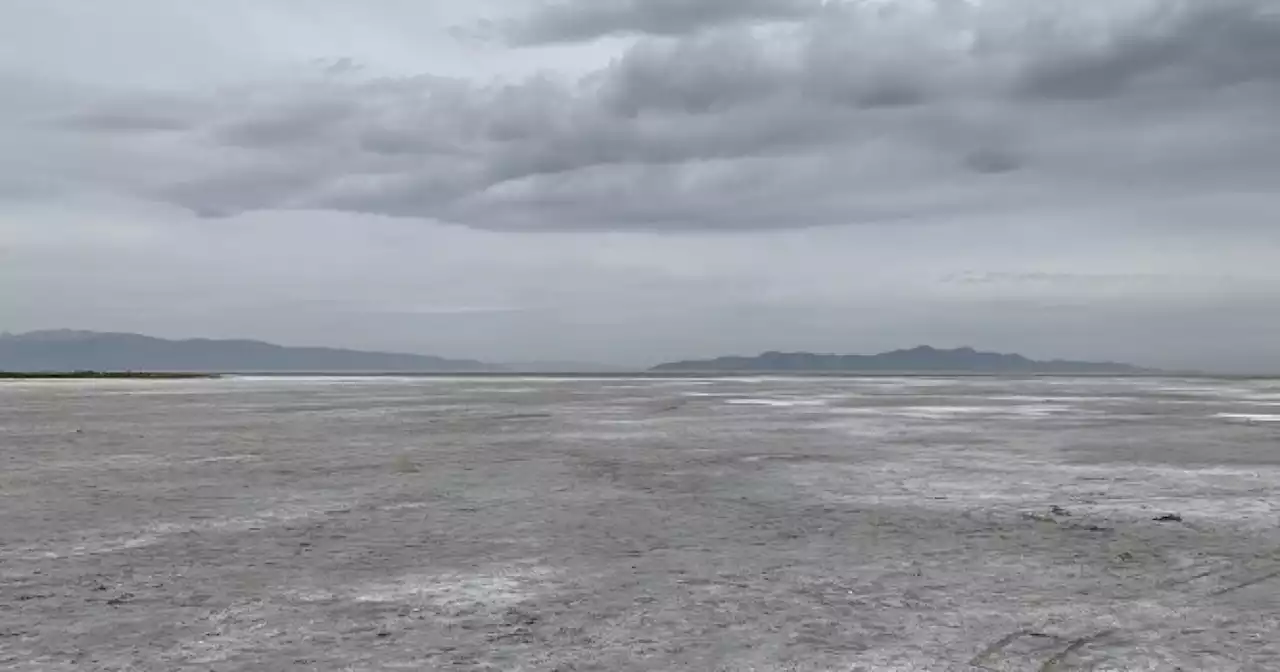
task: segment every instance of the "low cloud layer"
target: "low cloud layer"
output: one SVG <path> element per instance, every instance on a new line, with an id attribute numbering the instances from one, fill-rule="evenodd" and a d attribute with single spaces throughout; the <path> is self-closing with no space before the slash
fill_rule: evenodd
<path id="1" fill-rule="evenodd" d="M 515 82 L 480 82 L 432 76 L 380 77 L 356 68 L 324 67 L 301 81 L 258 81 L 165 103 L 144 97 L 70 110 L 58 121 L 109 160 L 147 163 L 142 180 L 119 175 L 120 188 L 216 218 L 259 209 L 324 209 L 433 219 L 493 230 L 735 230 L 945 218 L 959 212 L 990 210 L 1034 211 L 1085 198 L 1118 202 L 1250 185 L 1267 188 L 1280 163 L 1280 132 L 1269 116 L 1280 104 L 1280 20 L 1263 2 L 1119 3 L 1105 21 L 1062 4 L 928 2 L 915 9 L 856 3 L 636 1 L 550 4 L 523 20 L 545 39 L 585 40 L 621 31 L 667 37 L 642 37 L 604 66 L 577 80 L 551 74 Z"/>

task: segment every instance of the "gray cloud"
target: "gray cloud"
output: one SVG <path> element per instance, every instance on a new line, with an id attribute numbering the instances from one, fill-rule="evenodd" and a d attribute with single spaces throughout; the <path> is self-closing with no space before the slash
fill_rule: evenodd
<path id="1" fill-rule="evenodd" d="M 171 116 L 141 112 L 118 112 L 103 111 L 71 115 L 61 120 L 68 128 L 90 131 L 125 132 L 175 131 L 188 129 L 189 125 L 186 120 Z"/>
<path id="2" fill-rule="evenodd" d="M 1023 165 L 1022 160 L 1015 154 L 992 147 L 983 147 L 972 152 L 964 157 L 965 164 L 974 171 L 980 173 L 996 174 L 1016 171 Z"/>
<path id="3" fill-rule="evenodd" d="M 52 126 L 89 133 L 121 134 L 143 134 L 151 132 L 183 131 L 190 130 L 209 117 L 211 110 L 205 108 L 201 102 L 179 95 L 168 95 L 152 93 L 142 93 L 130 98 L 116 97 L 111 101 L 88 109 L 78 110 L 55 119 Z M 23 95 L 20 89 L 17 95 Z"/>
<path id="4" fill-rule="evenodd" d="M 287 101 L 280 109 L 256 114 L 251 113 L 244 118 L 224 123 L 212 130 L 217 142 L 226 145 L 260 149 L 302 145 L 317 142 L 327 142 L 340 131 L 339 126 L 358 111 L 358 106 L 347 101 L 319 99 L 297 101 Z"/>
<path id="5" fill-rule="evenodd" d="M 349 59 L 319 62 L 305 81 L 250 83 L 186 102 L 183 116 L 157 116 L 143 104 L 132 114 L 90 107 L 69 112 L 82 133 L 167 130 L 164 144 L 104 146 L 103 153 L 153 167 L 125 187 L 211 216 L 272 209 L 322 209 L 434 219 L 494 230 L 689 229 L 727 230 L 800 227 L 887 221 L 928 221 L 970 213 L 1047 211 L 1085 199 L 1118 205 L 1171 195 L 1273 186 L 1280 163 L 1280 133 L 1267 115 L 1280 104 L 1278 18 L 1260 1 L 1226 0 L 1211 7 L 1168 0 L 1149 4 L 1160 12 L 1118 12 L 1106 28 L 1092 28 L 1069 9 L 1014 30 L 1026 13 L 1017 2 L 937 3 L 935 11 L 889 10 L 859 3 L 815 5 L 795 2 L 558 4 L 545 6 L 531 19 L 547 36 L 592 35 L 624 30 L 675 36 L 640 40 L 617 58 L 577 81 L 552 75 L 493 83 L 429 76 L 374 76 Z M 793 19 L 785 30 L 760 30 L 753 22 Z"/>
<path id="6" fill-rule="evenodd" d="M 1144 24 L 1123 34 L 1109 36 L 1104 44 L 1089 49 L 1070 44 L 1042 55 L 1019 82 L 1023 91 L 1031 95 L 1079 99 L 1110 97 L 1145 88 L 1155 93 L 1180 88 L 1199 90 L 1226 87 L 1254 81 L 1280 81 L 1280 13 L 1265 3 L 1236 0 L 1222 0 L 1182 6 L 1171 3 L 1157 4 Z"/>
<path id="7" fill-rule="evenodd" d="M 642 34 L 678 36 L 728 24 L 768 21 L 790 21 L 812 16 L 822 8 L 822 0 L 558 0 L 544 3 L 527 16 L 507 22 L 504 32 L 507 39 L 514 43 L 523 45 L 585 41 L 621 34 Z"/>

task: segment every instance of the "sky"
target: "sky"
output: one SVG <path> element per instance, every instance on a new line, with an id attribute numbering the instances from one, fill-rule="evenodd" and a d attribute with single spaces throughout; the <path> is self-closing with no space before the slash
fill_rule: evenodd
<path id="1" fill-rule="evenodd" d="M 676 359 L 777 350 L 868 353 L 921 344 L 1226 371 L 1280 370 L 1280 5 L 1270 0 L 265 0 L 182 3 L 165 0 L 8 0 L 0 12 L 0 331 L 70 328 L 409 351 L 496 361 L 571 360 L 638 366 Z"/>

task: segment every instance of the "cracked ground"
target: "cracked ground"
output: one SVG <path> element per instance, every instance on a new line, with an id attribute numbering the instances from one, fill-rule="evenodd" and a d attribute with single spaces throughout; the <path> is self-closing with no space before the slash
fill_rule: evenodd
<path id="1" fill-rule="evenodd" d="M 236 378 L 183 381 L 16 382 L 0 384 L 0 664 L 4 670 L 948 670 L 1276 670 L 1280 656 L 1280 381 L 1128 378 L 480 378 Z"/>

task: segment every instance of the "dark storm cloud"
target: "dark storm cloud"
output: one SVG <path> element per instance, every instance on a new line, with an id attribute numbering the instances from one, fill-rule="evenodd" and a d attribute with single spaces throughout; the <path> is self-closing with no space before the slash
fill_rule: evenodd
<path id="1" fill-rule="evenodd" d="M 796 68 L 770 59 L 756 41 L 745 35 L 722 35 L 710 38 L 692 39 L 672 43 L 645 42 L 630 50 L 597 75 L 601 83 L 599 95 L 606 110 L 624 117 L 633 117 L 645 112 L 669 112 L 689 114 L 711 113 L 776 96 L 792 84 Z"/>
<path id="2" fill-rule="evenodd" d="M 1120 95 L 1141 87 L 1157 92 L 1170 89 L 1212 89 L 1256 81 L 1280 82 L 1280 11 L 1270 3 L 1223 0 L 1193 4 L 1190 9 L 1167 5 L 1152 13 L 1147 24 L 1096 49 L 1065 48 L 1065 53 L 1046 53 L 1024 76 L 1019 85 L 1027 94 L 1074 99 L 1100 98 Z"/>
<path id="3" fill-rule="evenodd" d="M 527 16 L 510 22 L 505 29 L 506 38 L 513 43 L 527 45 L 560 42 L 580 42 L 618 34 L 645 34 L 669 36 L 685 35 L 709 28 L 733 23 L 796 20 L 813 14 L 823 6 L 821 0 L 558 0 L 542 4 Z"/>
<path id="4" fill-rule="evenodd" d="M 170 183 L 145 185 L 146 191 L 203 214 L 232 214 L 255 209 L 317 208 L 446 220 L 479 228 L 527 230 L 574 229 L 734 230 L 942 218 L 989 209 L 1013 212 L 1208 191 L 1247 182 L 1261 188 L 1274 186 L 1280 155 L 1272 113 L 1279 103 L 1280 31 L 1263 3 L 1238 0 L 1204 7 L 1166 1 L 1164 12 L 1117 22 L 1094 40 L 1073 40 L 1065 29 L 1041 39 L 1017 26 L 1014 3 L 914 14 L 834 5 L 773 35 L 735 26 L 738 22 L 778 18 L 789 3 L 654 3 L 554 5 L 538 17 L 581 15 L 577 26 L 628 26 L 640 32 L 677 32 L 678 39 L 642 39 L 615 60 L 576 82 L 544 76 L 513 83 L 483 83 L 435 77 L 367 77 L 357 68 L 324 66 L 309 83 L 260 85 L 202 102 L 208 113 L 180 134 L 190 155 Z"/>

